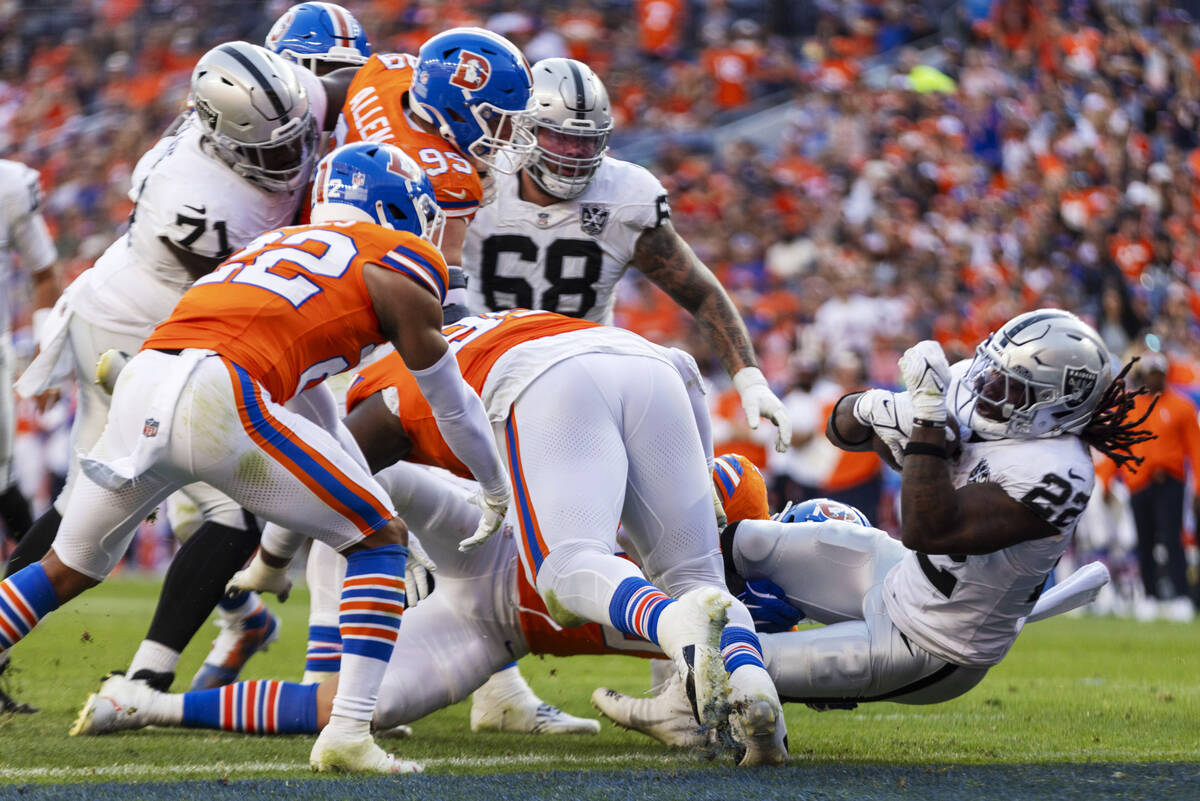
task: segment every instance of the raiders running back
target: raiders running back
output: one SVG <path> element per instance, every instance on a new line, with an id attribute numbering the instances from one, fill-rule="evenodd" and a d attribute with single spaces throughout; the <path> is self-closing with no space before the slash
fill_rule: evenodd
<path id="1" fill-rule="evenodd" d="M 576 197 L 544 206 L 523 201 L 519 195 L 520 175 L 496 175 L 494 201 L 480 209 L 468 232 L 464 250 L 464 267 L 469 275 L 470 308 L 492 312 L 515 307 L 543 309 L 606 324 L 612 323 L 615 285 L 632 261 L 637 240 L 644 231 L 659 226 L 670 217 L 667 195 L 661 183 L 647 170 L 634 164 L 605 156 L 584 192 Z"/>
<path id="2" fill-rule="evenodd" d="M 955 488 L 971 482 L 995 482 L 1012 498 L 1032 509 L 1058 531 L 1055 536 L 1031 540 L 985 555 L 927 555 L 910 551 L 885 579 L 883 601 L 891 619 L 911 640 L 933 655 L 958 665 L 995 665 L 1005 656 L 1042 591 L 1043 585 L 1070 541 L 1078 518 L 1088 503 L 1094 484 L 1094 471 L 1088 447 L 1076 436 L 1068 435 L 1047 439 L 1021 440 L 980 440 L 969 437 L 951 471 Z"/>

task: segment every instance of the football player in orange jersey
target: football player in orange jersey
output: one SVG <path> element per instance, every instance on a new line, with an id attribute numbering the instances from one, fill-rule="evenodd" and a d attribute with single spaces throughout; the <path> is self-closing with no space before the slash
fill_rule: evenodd
<path id="1" fill-rule="evenodd" d="M 395 147 L 364 142 L 336 150 L 318 166 L 311 224 L 265 233 L 193 286 L 120 374 L 104 434 L 82 463 L 80 486 L 68 504 L 59 538 L 48 556 L 0 583 L 0 649 L 9 650 L 49 612 L 105 578 L 121 557 L 138 522 L 176 488 L 193 481 L 207 481 L 250 512 L 326 542 L 348 556 L 341 604 L 342 670 L 333 713 L 314 746 L 310 760 L 314 769 L 407 772 L 420 767 L 394 758 L 376 745 L 369 730 L 379 686 L 403 613 L 406 532 L 384 490 L 372 479 L 358 449 L 338 423 L 324 378 L 354 365 L 376 346 L 390 341 L 413 374 L 451 448 L 482 485 L 485 510 L 475 536 L 483 540 L 498 528 L 509 502 L 508 481 L 481 401 L 465 382 L 440 330 L 447 273 L 435 244 L 443 219 L 420 167 Z M 271 716 L 265 696 L 255 714 Z"/>
<path id="2" fill-rule="evenodd" d="M 412 722 L 461 699 L 481 684 L 497 666 L 528 653 L 561 656 L 600 654 L 636 656 L 667 663 L 658 649 L 639 638 L 596 623 L 566 628 L 555 621 L 518 562 L 516 540 L 505 532 L 465 555 L 456 548 L 456 539 L 473 531 L 480 515 L 463 486 L 412 463 L 400 462 L 383 471 L 380 478 L 415 535 L 426 542 L 439 567 L 437 589 L 407 612 L 382 685 L 375 720 L 377 730 Z M 171 696 L 115 674 L 87 702 L 77 734 L 97 735 L 151 725 L 222 729 L 266 734 L 297 730 L 301 725 L 314 732 L 329 716 L 338 678 L 329 678 L 318 689 L 276 681 L 256 681 Z M 732 521 L 743 514 L 766 518 L 766 491 L 762 481 L 733 481 L 737 468 L 748 464 L 741 456 L 724 456 L 712 472 Z M 452 459 L 426 432 L 427 418 L 413 420 L 416 439 L 409 457 L 431 462 L 438 453 Z M 288 727 L 272 726 L 269 717 L 249 713 L 249 706 L 261 697 L 281 697 L 286 708 L 271 708 L 276 718 L 292 722 Z M 697 738 L 695 723 L 682 725 L 688 734 Z M 388 424 L 389 432 L 402 439 L 399 427 Z"/>
<path id="3" fill-rule="evenodd" d="M 532 152 L 536 142 L 530 129 L 532 78 L 527 60 L 511 42 L 495 33 L 477 28 L 454 28 L 427 39 L 416 54 L 375 54 L 358 70 L 348 90 L 339 142 L 364 140 L 393 143 L 419 162 L 432 182 L 438 202 L 448 216 L 442 249 L 449 265 L 461 265 L 462 245 L 468 223 L 485 197 L 481 172 L 516 172 Z"/>
<path id="4" fill-rule="evenodd" d="M 543 598 L 553 621 L 567 627 L 597 622 L 659 646 L 697 687 L 697 718 L 709 726 L 731 719 L 749 748 L 744 764 L 778 764 L 786 758 L 783 719 L 775 691 L 763 667 L 750 613 L 726 591 L 717 544 L 717 526 L 705 463 L 711 453 L 707 414 L 696 363 L 683 351 L 659 347 L 628 331 L 547 312 L 521 309 L 464 318 L 442 329 L 467 381 L 480 392 L 506 454 L 516 502 L 513 518 L 526 579 Z M 347 426 L 355 435 L 371 468 L 382 469 L 399 458 L 463 473 L 465 467 L 447 447 L 401 359 L 390 355 L 364 368 L 348 395 Z M 269 525 L 263 535 L 263 550 L 276 555 L 288 553 L 286 534 Z M 646 570 L 614 555 L 618 525 L 627 533 L 625 547 Z M 258 588 L 236 576 L 230 587 Z M 382 484 L 390 482 L 388 467 L 377 474 Z M 256 557 L 248 570 L 266 572 Z"/>

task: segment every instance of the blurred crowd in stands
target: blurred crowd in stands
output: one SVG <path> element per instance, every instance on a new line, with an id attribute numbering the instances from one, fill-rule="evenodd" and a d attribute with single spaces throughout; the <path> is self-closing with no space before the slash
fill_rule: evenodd
<path id="1" fill-rule="evenodd" d="M 839 454 L 822 437 L 824 413 L 838 394 L 867 385 L 896 386 L 898 355 L 918 338 L 937 338 L 953 359 L 966 357 L 989 331 L 1018 312 L 1045 304 L 1071 309 L 1091 321 L 1120 360 L 1148 351 L 1162 353 L 1168 382 L 1193 396 L 1200 388 L 1200 28 L 1180 4 L 1148 0 L 969 0 L 957 3 L 892 0 L 521 0 L 347 0 L 377 50 L 413 52 L 429 34 L 453 25 L 484 25 L 513 39 L 532 60 L 564 54 L 590 63 L 607 83 L 617 120 L 614 155 L 631 145 L 670 190 L 673 222 L 742 308 L 766 374 L 791 409 L 797 430 L 790 455 L 767 454 L 762 433 L 749 431 L 718 364 L 683 312 L 636 275 L 622 283 L 616 321 L 656 340 L 685 345 L 712 375 L 716 429 L 725 447 L 744 451 L 765 468 L 777 502 L 808 493 L 843 494 L 886 525 L 894 523 L 889 489 L 895 481 L 873 456 Z M 86 4 L 0 2 L 0 153 L 41 169 L 50 221 L 67 277 L 82 271 L 116 237 L 131 208 L 126 194 L 132 165 L 181 109 L 195 58 L 216 42 L 240 38 L 258 42 L 289 2 L 244 3 L 237 0 L 95 0 Z M 39 420 L 28 408 L 21 425 L 36 441 L 52 440 L 60 420 Z M 754 111 L 765 121 L 755 136 L 721 136 L 721 130 Z M 8 292 L 20 325 L 29 323 L 20 280 Z M 52 472 L 64 459 L 42 447 Z M 33 491 L 43 504 L 50 488 L 42 484 Z"/>

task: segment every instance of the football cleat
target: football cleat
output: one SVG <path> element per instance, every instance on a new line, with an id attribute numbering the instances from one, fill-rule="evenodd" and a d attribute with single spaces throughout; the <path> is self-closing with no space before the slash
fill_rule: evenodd
<path id="1" fill-rule="evenodd" d="M 725 723 L 728 713 L 729 680 L 720 651 L 720 636 L 727 622 L 727 611 L 732 599 L 727 593 L 712 587 L 702 587 L 686 593 L 662 612 L 658 624 L 658 636 L 660 647 L 673 661 L 688 693 L 696 720 L 703 728 L 717 728 Z"/>
<path id="2" fill-rule="evenodd" d="M 0 715 L 11 714 L 31 714 L 36 713 L 38 709 L 26 703 L 21 703 L 14 699 L 4 687 L 0 687 Z M 2 677 L 11 663 L 6 660 L 0 663 L 0 677 Z"/>
<path id="3" fill-rule="evenodd" d="M 174 671 L 154 671 L 146 668 L 142 668 L 128 677 L 133 681 L 142 683 L 159 692 L 168 693 L 175 677 Z M 122 671 L 114 671 L 114 673 L 122 673 Z"/>
<path id="4" fill-rule="evenodd" d="M 122 673 L 112 673 L 105 678 L 96 692 L 89 695 L 69 732 L 69 736 L 91 736 L 142 728 L 154 722 L 151 714 L 156 696 L 162 695 L 143 682 L 130 679 Z"/>
<path id="5" fill-rule="evenodd" d="M 737 669 L 731 680 L 733 687 L 730 698 L 729 722 L 733 740 L 745 747 L 746 752 L 739 762 L 740 766 L 785 765 L 788 757 L 786 741 L 787 733 L 783 710 L 776 690 L 768 674 L 760 667 L 744 666 Z"/>
<path id="6" fill-rule="evenodd" d="M 402 724 L 374 731 L 374 736 L 381 739 L 405 739 L 413 736 L 413 729 L 407 725 Z"/>
<path id="7" fill-rule="evenodd" d="M 193 678 L 190 687 L 192 691 L 216 688 L 235 682 L 244 666 L 251 656 L 260 650 L 265 651 L 279 636 L 279 619 L 260 602 L 253 612 L 237 620 L 230 620 L 220 617 L 214 622 L 221 628 L 209 653 Z"/>
<path id="8" fill-rule="evenodd" d="M 489 704 L 480 700 L 477 693 L 473 695 L 470 719 L 470 727 L 473 732 L 501 732 L 535 734 L 599 734 L 600 723 L 593 719 L 576 717 L 533 696 L 530 703 L 524 702 Z"/>
<path id="9" fill-rule="evenodd" d="M 396 758 L 380 747 L 369 733 L 360 736 L 350 737 L 327 726 L 319 735 L 310 754 L 310 766 L 316 772 L 367 772 L 393 774 L 422 773 L 424 768 L 419 763 Z"/>
<path id="10" fill-rule="evenodd" d="M 686 748 L 704 747 L 707 742 L 706 732 L 697 725 L 688 696 L 678 675 L 672 675 L 658 695 L 646 698 L 635 698 L 607 688 L 597 688 L 590 699 L 594 707 L 615 724 L 623 728 L 640 732 L 668 746 Z"/>

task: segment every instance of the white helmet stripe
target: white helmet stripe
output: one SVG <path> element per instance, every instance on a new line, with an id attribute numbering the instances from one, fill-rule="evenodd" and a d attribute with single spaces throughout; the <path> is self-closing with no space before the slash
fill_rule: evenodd
<path id="1" fill-rule="evenodd" d="M 342 39 L 351 38 L 352 34 L 352 27 L 348 19 L 346 10 L 339 5 L 331 3 L 321 3 L 320 5 L 327 11 L 333 23 L 334 29 L 334 37 Z"/>

